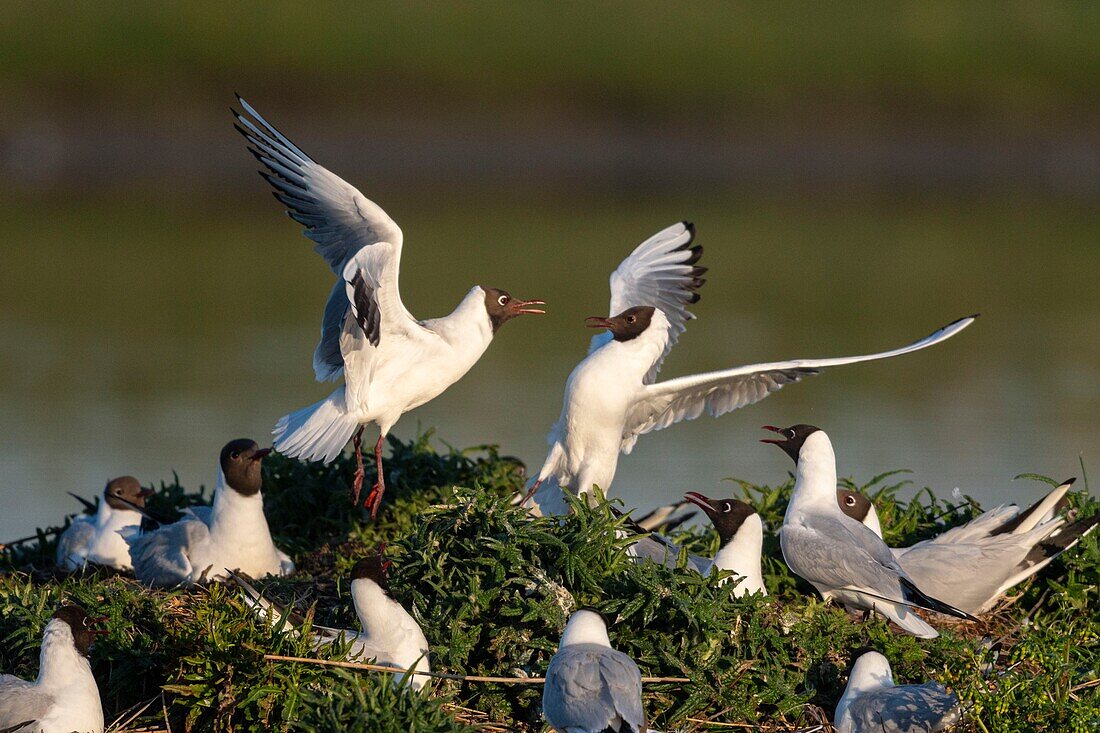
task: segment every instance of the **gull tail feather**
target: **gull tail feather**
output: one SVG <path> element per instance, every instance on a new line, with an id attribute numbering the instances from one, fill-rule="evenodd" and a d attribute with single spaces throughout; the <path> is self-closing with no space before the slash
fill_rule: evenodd
<path id="1" fill-rule="evenodd" d="M 357 418 L 345 410 L 344 387 L 342 386 L 326 399 L 282 417 L 277 423 L 273 431 L 275 448 L 282 454 L 307 460 L 320 460 L 326 463 L 330 462 L 340 454 L 360 424 Z"/>
<path id="2" fill-rule="evenodd" d="M 1082 519 L 1062 528 L 1055 534 L 1048 537 L 1034 546 L 1017 567 L 1017 572 L 1002 585 L 998 592 L 999 595 L 1042 569 L 1063 552 L 1073 547 L 1084 537 L 1093 531 L 1100 521 L 1100 514 Z"/>
<path id="3" fill-rule="evenodd" d="M 1051 491 L 1045 496 L 1027 509 L 1021 512 L 1007 522 L 990 533 L 992 536 L 1004 534 L 1023 534 L 1033 529 L 1037 526 L 1052 520 L 1068 503 L 1065 495 L 1075 482 L 1077 478 L 1070 478 Z"/>

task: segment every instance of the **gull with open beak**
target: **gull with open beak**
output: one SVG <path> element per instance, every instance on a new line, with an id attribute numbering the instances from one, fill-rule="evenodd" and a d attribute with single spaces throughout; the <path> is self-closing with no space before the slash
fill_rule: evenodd
<path id="1" fill-rule="evenodd" d="M 81 606 L 67 605 L 55 612 L 43 633 L 38 677 L 32 683 L 11 675 L 0 675 L 0 730 L 33 733 L 103 733 L 105 725 L 99 690 L 88 659 L 89 650 L 97 635 L 108 634 L 107 630 L 95 626 L 106 621 L 107 617 L 91 618 Z"/>
<path id="2" fill-rule="evenodd" d="M 82 502 L 88 504 L 95 513 L 78 516 L 60 536 L 56 554 L 56 563 L 59 568 L 71 572 L 81 569 L 89 563 L 124 570 L 131 569 L 129 547 L 118 532 L 124 528 L 141 525 L 142 515 L 139 510 L 144 508 L 146 498 L 153 493 L 152 489 L 142 487 L 135 477 L 123 476 L 109 481 L 103 491 L 98 507 L 78 497 Z"/>
<path id="3" fill-rule="evenodd" d="M 404 306 L 397 286 L 403 235 L 397 224 L 378 206 L 352 186 L 316 162 L 238 97 L 245 113 L 235 113 L 238 130 L 248 141 L 250 151 L 266 169 L 260 174 L 273 186 L 275 198 L 288 207 L 288 216 L 306 227 L 304 232 L 337 277 L 323 315 L 321 340 L 314 353 L 313 365 L 318 381 L 345 380 L 328 398 L 280 418 L 274 429 L 276 450 L 294 457 L 331 463 L 352 439 L 358 464 L 351 493 L 357 504 L 365 474 L 360 441 L 365 424 L 376 423 L 380 432 L 375 447 L 376 481 L 366 501 L 373 517 L 377 513 L 385 488 L 382 454 L 383 439 L 403 414 L 435 398 L 457 381 L 482 357 L 500 326 L 519 315 L 544 313 L 541 300 L 522 300 L 501 289 L 478 286 L 471 288 L 450 315 L 429 320 L 417 320 Z"/>
<path id="4" fill-rule="evenodd" d="M 212 507 L 193 507 L 178 521 L 146 533 L 130 526 L 121 532 L 129 545 L 135 576 L 144 583 L 155 586 L 189 585 L 204 581 L 225 579 L 225 568 L 235 569 L 254 577 L 289 574 L 294 568 L 294 562 L 274 545 L 263 509 L 261 462 L 272 449 L 262 449 L 251 439 L 237 439 L 228 443 L 221 451 L 218 476 Z"/>
<path id="5" fill-rule="evenodd" d="M 946 340 L 970 325 L 976 317 L 962 318 L 907 346 L 869 355 L 819 359 L 802 359 L 737 367 L 657 382 L 656 377 L 664 360 L 693 315 L 686 308 L 699 300 L 705 268 L 697 266 L 703 248 L 694 244 L 695 228 L 688 222 L 681 222 L 653 235 L 636 248 L 610 275 L 610 317 L 592 316 L 586 325 L 605 330 L 593 338 L 586 358 L 577 365 L 567 379 L 561 415 L 549 433 L 549 452 L 522 502 L 536 515 L 560 514 L 569 510 L 561 491 L 586 494 L 596 485 L 607 494 L 614 478 L 620 453 L 630 453 L 640 436 L 707 413 L 715 417 L 756 402 L 784 386 L 815 374 L 827 367 L 884 359 L 912 353 Z"/>
<path id="6" fill-rule="evenodd" d="M 1100 514 L 1069 523 L 1057 513 L 1066 505 L 1065 495 L 1076 479 L 1068 479 L 1024 511 L 1013 505 L 994 507 L 965 524 L 908 547 L 890 548 L 899 564 L 920 588 L 940 599 L 972 614 L 982 613 L 992 607 L 1006 591 L 1034 575 L 1060 554 L 1074 546 L 1100 523 Z M 845 514 L 864 524 L 881 537 L 881 526 L 873 504 L 862 494 L 845 489 L 837 489 L 838 506 Z"/>
<path id="7" fill-rule="evenodd" d="M 688 553 L 685 566 L 707 576 L 712 570 L 732 572 L 719 583 L 735 582 L 736 586 L 735 595 L 739 597 L 751 593 L 767 594 L 762 574 L 763 521 L 751 505 L 736 498 L 712 499 L 698 492 L 688 492 L 685 496 L 686 501 L 702 509 L 714 526 L 719 536 L 719 547 L 712 559 Z M 682 548 L 662 535 L 653 532 L 641 537 L 626 549 L 633 557 L 652 560 L 670 567 L 677 567 Z"/>
<path id="8" fill-rule="evenodd" d="M 783 557 L 792 571 L 813 585 L 825 600 L 834 600 L 852 609 L 878 612 L 909 633 L 922 638 L 935 638 L 939 633 L 913 610 L 920 608 L 968 620 L 978 620 L 969 614 L 927 594 L 910 578 L 881 539 L 867 527 L 843 513 L 836 502 L 836 462 L 832 444 L 823 430 L 811 425 L 800 424 L 783 429 L 768 425 L 763 428 L 776 433 L 782 437 L 760 441 L 778 446 L 796 462 L 796 481 L 779 535 Z"/>

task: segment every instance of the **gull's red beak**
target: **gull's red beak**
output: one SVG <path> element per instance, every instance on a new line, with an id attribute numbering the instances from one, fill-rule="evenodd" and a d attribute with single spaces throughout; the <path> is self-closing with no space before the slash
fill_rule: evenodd
<path id="1" fill-rule="evenodd" d="M 715 512 L 712 499 L 698 492 L 687 492 L 684 496 L 685 500 L 701 508 L 708 516 L 712 516 Z"/>
<path id="2" fill-rule="evenodd" d="M 590 316 L 585 319 L 585 325 L 590 328 L 598 328 L 611 329 L 613 325 L 609 319 L 605 317 L 595 316 Z"/>
<path id="3" fill-rule="evenodd" d="M 94 618 L 89 618 L 89 623 L 96 624 L 106 623 L 110 618 L 106 616 Z M 109 630 L 105 629 L 88 629 L 87 632 L 92 635 L 105 635 L 109 634 Z"/>
<path id="4" fill-rule="evenodd" d="M 508 307 L 515 315 L 530 314 L 546 314 L 544 309 L 530 307 L 533 306 L 542 306 L 546 305 L 545 301 L 537 299 L 532 300 L 513 300 L 508 303 Z"/>
<path id="5" fill-rule="evenodd" d="M 257 461 L 261 460 L 272 452 L 273 448 L 263 448 L 255 451 L 250 457 L 250 461 Z"/>
<path id="6" fill-rule="evenodd" d="M 761 439 L 759 442 L 776 445 L 781 445 L 786 442 L 786 439 L 781 440 L 777 439 Z M 765 425 L 761 428 L 776 433 L 782 433 L 782 429 L 771 425 Z"/>

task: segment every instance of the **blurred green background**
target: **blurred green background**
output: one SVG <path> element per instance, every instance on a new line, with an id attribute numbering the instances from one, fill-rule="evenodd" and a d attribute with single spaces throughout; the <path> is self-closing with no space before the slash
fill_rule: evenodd
<path id="1" fill-rule="evenodd" d="M 623 462 L 613 491 L 635 506 L 675 498 L 685 491 L 732 492 L 722 476 L 778 481 L 791 466 L 784 455 L 755 443 L 762 423 L 813 422 L 832 434 L 843 475 L 910 467 L 918 484 L 972 493 L 986 501 L 1030 498 L 1039 487 L 1010 479 L 1021 471 L 1074 476 L 1100 449 L 1100 4 L 1083 2 L 730 3 L 7 3 L 0 12 L 0 216 L 5 230 L 0 291 L 0 542 L 76 508 L 64 491 L 93 494 L 108 477 L 131 472 L 148 484 L 177 472 L 188 485 L 213 482 L 217 451 L 229 437 L 265 437 L 279 415 L 320 398 L 330 387 L 313 383 L 310 359 L 331 274 L 267 192 L 227 112 L 238 91 L 307 151 L 386 209 L 405 230 L 402 296 L 421 318 L 445 314 L 475 282 L 550 301 L 550 316 L 508 324 L 478 367 L 442 397 L 404 418 L 395 431 L 404 437 L 429 426 L 457 446 L 494 442 L 538 468 L 568 372 L 586 351 L 582 317 L 606 311 L 608 272 L 643 238 L 678 219 L 694 220 L 710 271 L 695 321 L 664 368 L 667 376 L 762 360 L 858 353 L 898 346 L 972 311 L 984 313 L 976 326 L 941 347 L 891 362 L 836 369 L 718 421 L 705 418 L 643 439 Z"/>

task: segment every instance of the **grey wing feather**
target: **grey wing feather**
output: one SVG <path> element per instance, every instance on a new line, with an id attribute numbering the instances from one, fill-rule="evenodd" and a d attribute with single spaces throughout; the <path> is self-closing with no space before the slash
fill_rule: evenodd
<path id="1" fill-rule="evenodd" d="M 186 518 L 157 530 L 128 538 L 135 576 L 144 583 L 156 586 L 171 586 L 190 581 L 193 568 L 189 556 L 190 549 L 209 539 L 209 529 L 205 523 L 196 518 Z"/>
<path id="2" fill-rule="evenodd" d="M 907 685 L 887 688 L 861 695 L 848 707 L 855 726 L 853 733 L 875 732 L 894 733 L 929 733 L 943 730 L 958 721 L 958 698 L 938 683 L 931 682 L 920 685 Z"/>
<path id="3" fill-rule="evenodd" d="M 60 536 L 56 556 L 56 562 L 58 566 L 70 571 L 76 570 L 83 567 L 95 536 L 95 528 L 90 518 L 86 517 L 77 517 L 66 531 Z"/>
<path id="4" fill-rule="evenodd" d="M 313 364 L 317 381 L 334 381 L 342 375 L 344 366 L 341 344 L 341 336 L 350 305 L 346 295 L 345 283 L 339 279 L 335 284 L 327 302 L 323 316 L 320 340 L 314 352 Z"/>
<path id="5" fill-rule="evenodd" d="M 738 367 L 679 378 L 647 385 L 631 409 L 624 426 L 623 443 L 625 451 L 632 446 L 638 435 L 665 428 L 679 421 L 698 418 L 704 411 L 715 417 L 756 402 L 788 384 L 816 374 L 828 367 L 896 357 L 923 349 L 950 338 L 973 323 L 976 317 L 970 316 L 946 325 L 928 336 L 904 347 L 868 355 L 819 359 L 802 359 Z"/>
<path id="6" fill-rule="evenodd" d="M 870 591 L 889 600 L 902 601 L 902 590 L 897 576 L 904 574 L 887 547 L 872 531 L 853 519 L 849 522 L 865 530 L 868 537 L 843 521 L 824 517 L 815 517 L 813 530 L 799 526 L 784 525 L 779 532 L 784 558 L 794 572 L 811 582 L 838 589 L 845 588 Z"/>
<path id="7" fill-rule="evenodd" d="M 592 644 L 577 644 L 560 649 L 553 657 L 547 670 L 543 701 L 544 717 L 556 730 L 577 729 L 591 731 L 603 731 L 622 719 L 639 731 L 642 724 L 640 674 L 631 659 L 620 653 L 603 646 Z"/>
<path id="8" fill-rule="evenodd" d="M 38 721 L 48 713 L 52 700 L 51 696 L 34 688 L 34 684 L 10 675 L 0 675 L 0 729 L 12 727 L 30 721 Z"/>

